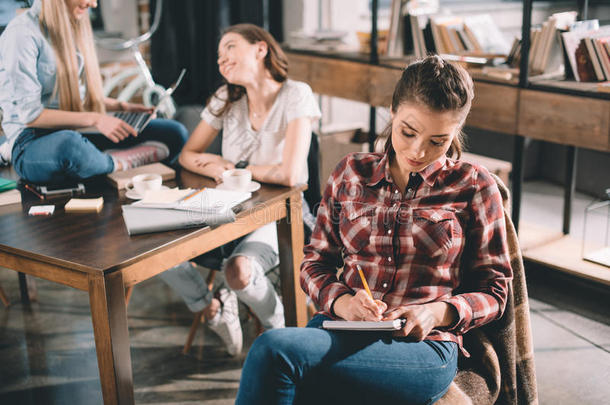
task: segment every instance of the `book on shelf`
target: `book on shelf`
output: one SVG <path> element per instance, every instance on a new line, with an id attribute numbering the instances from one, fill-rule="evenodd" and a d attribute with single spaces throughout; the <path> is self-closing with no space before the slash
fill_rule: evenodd
<path id="1" fill-rule="evenodd" d="M 592 37 L 588 37 L 581 40 L 585 42 L 588 53 L 590 59 L 596 76 L 597 81 L 602 81 L 607 80 L 603 67 L 602 60 L 605 56 L 600 54 L 598 51 L 593 38 Z"/>
<path id="2" fill-rule="evenodd" d="M 605 80 L 610 80 L 610 36 L 602 36 L 593 38 L 593 44 L 595 47 L 605 76 Z"/>
<path id="3" fill-rule="evenodd" d="M 575 74 L 577 75 L 578 81 L 585 82 L 596 81 L 597 78 L 587 46 L 584 38 L 579 44 L 575 51 L 576 67 Z"/>
<path id="4" fill-rule="evenodd" d="M 451 15 L 432 13 L 424 13 L 417 11 L 410 11 L 409 7 L 410 3 L 405 0 L 392 0 L 390 12 L 390 23 L 388 33 L 388 57 L 401 57 L 410 54 L 420 59 L 430 53 L 443 54 L 469 55 L 474 54 L 498 54 L 505 55 L 509 50 L 509 45 L 501 32 L 489 14 L 472 15 L 463 17 Z"/>
<path id="5" fill-rule="evenodd" d="M 582 24 L 569 31 L 562 33 L 562 37 L 565 54 L 567 59 L 566 64 L 570 63 L 570 70 L 566 69 L 566 78 L 574 77 L 577 81 L 597 81 L 610 80 L 606 70 L 610 68 L 610 45 L 607 44 L 610 37 L 610 25 L 600 27 L 595 25 L 596 20 L 591 20 L 594 22 L 586 25 Z M 581 49 L 578 53 L 579 57 L 577 57 L 577 50 L 582 46 L 586 48 L 586 52 Z M 579 75 L 582 70 L 586 74 L 583 76 Z M 591 68 L 593 75 L 589 74 L 589 68 Z M 592 25 L 596 28 L 589 29 Z"/>

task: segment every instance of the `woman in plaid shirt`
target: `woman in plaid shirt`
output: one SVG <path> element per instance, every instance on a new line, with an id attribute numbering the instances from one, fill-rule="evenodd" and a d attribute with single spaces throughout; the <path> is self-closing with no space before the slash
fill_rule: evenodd
<path id="1" fill-rule="evenodd" d="M 400 403 L 431 404 L 443 395 L 456 374 L 458 353 L 469 356 L 462 347 L 462 334 L 501 317 L 505 306 L 509 282 L 512 278 L 504 222 L 502 200 L 496 183 L 485 168 L 451 159 L 461 155 L 461 131 L 473 100 L 473 83 L 467 71 L 434 55 L 407 66 L 395 88 L 391 108 L 391 123 L 384 153 L 360 153 L 347 155 L 330 176 L 319 210 L 315 229 L 305 253 L 301 271 L 301 285 L 320 309 L 306 328 L 291 328 L 269 331 L 254 342 L 243 369 L 237 404 L 348 403 Z M 324 320 L 333 319 L 378 321 L 406 318 L 406 325 L 393 335 L 371 332 L 334 332 L 319 328 Z M 358 273 L 361 268 L 373 294 L 370 298 Z"/>

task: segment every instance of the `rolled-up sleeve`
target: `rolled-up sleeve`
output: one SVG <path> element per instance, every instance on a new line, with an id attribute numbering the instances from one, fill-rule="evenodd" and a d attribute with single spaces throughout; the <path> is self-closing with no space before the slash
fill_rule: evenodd
<path id="1" fill-rule="evenodd" d="M 41 94 L 42 86 L 39 80 L 38 69 L 39 45 L 36 43 L 37 39 L 27 31 L 20 32 L 18 26 L 9 26 L 3 34 L 4 36 L 0 50 L 2 56 L 0 69 L 4 70 L 1 86 L 4 94 L 2 98 L 9 102 L 11 107 L 4 118 L 4 120 L 26 125 L 33 121 L 42 113 L 43 107 Z"/>
<path id="2" fill-rule="evenodd" d="M 216 116 L 222 109 L 228 100 L 229 96 L 228 89 L 226 85 L 224 85 L 217 90 L 210 98 L 209 102 L 204 109 L 201 114 L 201 119 L 206 122 L 215 129 L 219 130 L 223 128 L 223 116 Z"/>
<path id="3" fill-rule="evenodd" d="M 489 173 L 484 169 L 479 171 L 474 184 L 475 190 L 471 205 L 471 222 L 466 237 L 466 246 L 462 262 L 462 282 L 461 293 L 453 296 L 444 301 L 456 308 L 458 317 L 457 321 L 447 329 L 458 334 L 463 334 L 469 330 L 483 325 L 501 317 L 505 308 L 509 284 L 512 279 L 512 272 L 506 236 L 506 231 L 502 199 L 496 183 Z"/>
<path id="4" fill-rule="evenodd" d="M 345 159 L 336 168 L 330 178 L 317 213 L 316 225 L 312 234 L 310 244 L 304 247 L 304 259 L 301 266 L 300 282 L 303 289 L 320 309 L 328 313 L 333 313 L 332 308 L 335 299 L 344 294 L 352 293 L 352 289 L 337 279 L 338 268 L 343 267 L 343 259 L 338 227 L 338 213 L 339 209 L 334 197 L 334 192 L 340 179 L 340 175 L 344 170 Z"/>

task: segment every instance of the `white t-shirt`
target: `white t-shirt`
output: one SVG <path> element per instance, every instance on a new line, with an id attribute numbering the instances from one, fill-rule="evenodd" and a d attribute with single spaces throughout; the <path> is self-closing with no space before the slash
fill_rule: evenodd
<path id="1" fill-rule="evenodd" d="M 211 112 L 218 112 L 224 105 L 227 98 L 227 85 L 220 87 L 201 114 L 201 118 L 214 128 L 218 130 L 222 129 L 222 157 L 236 164 L 239 160 L 248 160 L 251 165 L 271 165 L 281 163 L 288 123 L 298 118 L 307 117 L 311 119 L 312 124 L 322 116 L 310 87 L 306 83 L 289 80 L 285 80 L 264 122 L 258 131 L 252 129 L 248 112 L 247 95 L 243 96 L 232 104 L 229 110 L 218 118 Z M 306 183 L 308 170 L 304 170 L 299 182 Z"/>

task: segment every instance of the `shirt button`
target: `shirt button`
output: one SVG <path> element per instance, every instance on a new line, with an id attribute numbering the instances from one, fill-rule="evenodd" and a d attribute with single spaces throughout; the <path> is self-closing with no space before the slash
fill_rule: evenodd
<path id="1" fill-rule="evenodd" d="M 391 262 L 392 262 L 392 257 L 390 256 L 388 256 L 388 261 Z"/>
<path id="2" fill-rule="evenodd" d="M 385 281 L 382 285 L 383 288 L 387 288 L 388 287 L 388 283 L 386 282 Z"/>
<path id="3" fill-rule="evenodd" d="M 397 194 L 398 192 L 398 190 L 395 190 L 394 193 Z"/>
<path id="4" fill-rule="evenodd" d="M 391 234 L 392 230 L 390 229 L 388 229 L 387 232 L 389 234 Z"/>
<path id="5" fill-rule="evenodd" d="M 417 174 L 418 173 L 412 172 L 411 175 L 411 177 L 415 177 Z"/>

